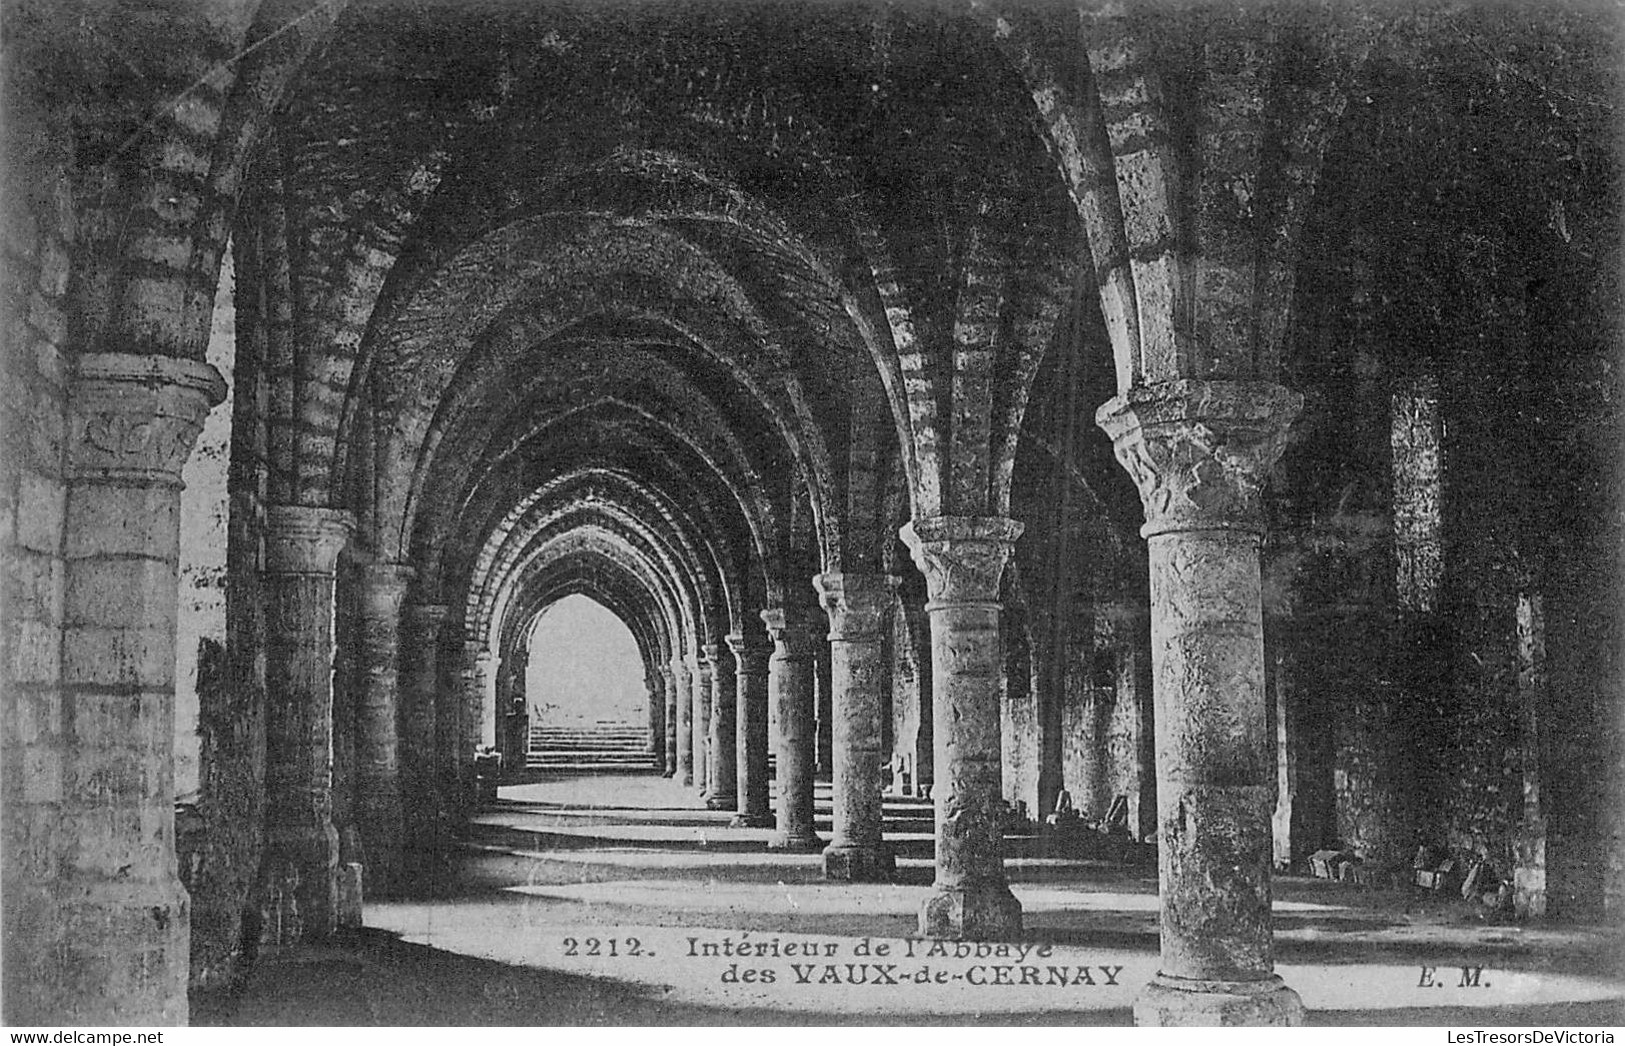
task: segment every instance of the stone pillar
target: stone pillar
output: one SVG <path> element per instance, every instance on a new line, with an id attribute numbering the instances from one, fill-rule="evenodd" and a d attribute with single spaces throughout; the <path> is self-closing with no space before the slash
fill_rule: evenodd
<path id="1" fill-rule="evenodd" d="M 363 880 L 366 858 L 363 842 L 357 824 L 355 768 L 356 764 L 355 724 L 359 674 L 359 643 L 339 642 L 335 644 L 332 704 L 332 733 L 331 818 L 338 835 L 339 854 L 337 872 L 338 908 L 337 927 L 358 928 L 364 924 Z M 338 556 L 335 582 L 334 637 L 354 637 L 358 631 L 358 577 L 369 556 L 351 543 Z"/>
<path id="2" fill-rule="evenodd" d="M 768 775 L 768 663 L 772 650 L 754 635 L 733 634 L 726 638 L 735 658 L 737 694 L 735 741 L 735 762 L 739 813 L 732 823 L 734 827 L 768 827 L 775 823 L 769 800 Z"/>
<path id="3" fill-rule="evenodd" d="M 462 812 L 460 747 L 459 740 L 462 728 L 461 713 L 463 683 L 466 673 L 466 646 L 458 636 L 460 629 L 454 627 L 450 630 L 442 629 L 437 657 L 437 673 L 435 695 L 435 730 L 436 770 L 443 820 L 460 817 Z"/>
<path id="4" fill-rule="evenodd" d="M 379 563 L 362 567 L 358 584 L 355 734 L 355 822 L 361 834 L 365 856 L 364 896 L 380 896 L 395 889 L 401 874 L 401 847 L 404 838 L 398 744 L 399 643 L 401 608 L 407 586 L 415 571 L 403 564 Z"/>
<path id="5" fill-rule="evenodd" d="M 833 839 L 823 853 L 826 879 L 869 882 L 890 880 L 895 859 L 883 843 L 882 770 L 886 760 L 882 747 L 884 696 L 887 668 L 884 658 L 883 633 L 897 580 L 888 576 L 830 573 L 815 577 L 814 583 L 830 621 L 833 765 Z"/>
<path id="6" fill-rule="evenodd" d="M 267 598 L 266 835 L 261 867 L 260 904 L 263 911 L 263 940 L 268 944 L 291 944 L 330 933 L 336 926 L 338 841 L 332 818 L 332 684 L 334 645 L 331 627 L 336 559 L 352 529 L 348 514 L 330 509 L 276 505 L 267 509 L 265 588 Z"/>
<path id="7" fill-rule="evenodd" d="M 826 641 L 814 644 L 815 699 L 815 735 L 816 773 L 819 779 L 831 779 L 833 774 L 833 720 L 832 669 L 830 644 Z"/>
<path id="8" fill-rule="evenodd" d="M 1000 579 L 1022 525 L 999 517 L 941 517 L 912 521 L 900 531 L 927 583 L 927 612 L 931 621 L 936 855 L 935 889 L 920 911 L 921 934 L 928 937 L 975 940 L 1015 939 L 1021 932 L 1021 908 L 1008 886 L 1003 867 L 1001 716 Z"/>
<path id="9" fill-rule="evenodd" d="M 433 854 L 444 841 L 440 837 L 444 801 L 438 772 L 436 695 L 438 690 L 440 634 L 450 608 L 439 604 L 408 603 L 403 612 L 402 625 L 400 752 L 404 829 L 408 853 L 403 864 L 412 870 L 431 866 Z"/>
<path id="10" fill-rule="evenodd" d="M 529 658 L 529 650 L 523 643 L 512 645 L 501 661 L 496 713 L 498 749 L 502 756 L 502 776 L 505 781 L 515 780 L 523 776 L 528 755 L 529 739 L 529 720 L 526 687 Z"/>
<path id="11" fill-rule="evenodd" d="M 1273 972 L 1270 881 L 1274 762 L 1266 725 L 1259 548 L 1264 525 L 1260 493 L 1302 399 L 1284 387 L 1260 382 L 1178 381 L 1132 391 L 1101 406 L 1096 418 L 1141 492 L 1149 550 L 1159 830 L 1161 970 L 1135 1003 L 1136 1022 L 1151 1025 L 1286 1025 L 1302 1023 L 1302 1003 Z"/>
<path id="12" fill-rule="evenodd" d="M 189 952 L 188 897 L 177 875 L 173 806 L 175 671 L 181 473 L 210 407 L 221 401 L 225 389 L 215 368 L 196 361 L 117 354 L 81 355 L 70 395 L 65 510 L 48 503 L 26 506 L 44 516 L 63 510 L 63 616 L 59 652 L 54 626 L 40 643 L 44 658 L 25 649 L 7 650 L 15 664 L 60 661 L 60 692 L 30 703 L 6 692 L 6 713 L 26 747 L 8 751 L 7 789 L 8 847 L 5 893 L 5 1014 L 8 1024 L 171 1025 L 186 1023 Z M 13 613 L 21 599 L 8 589 L 5 609 Z"/>
<path id="13" fill-rule="evenodd" d="M 468 711 L 471 718 L 468 725 L 470 744 L 494 749 L 497 742 L 497 694 L 501 660 L 493 651 L 487 649 L 481 651 L 475 662 L 477 692 L 472 696 L 474 700 Z"/>
<path id="14" fill-rule="evenodd" d="M 651 667 L 646 676 L 648 738 L 647 743 L 652 765 L 659 770 L 664 767 L 666 707 L 664 685 L 661 673 Z"/>
<path id="15" fill-rule="evenodd" d="M 1277 871 L 1289 871 L 1293 862 L 1294 801 L 1296 797 L 1299 774 L 1296 751 L 1296 737 L 1301 728 L 1291 696 L 1293 681 L 1288 660 L 1283 652 L 1277 652 L 1274 660 L 1273 680 L 1266 676 L 1267 692 L 1274 707 L 1275 727 L 1273 741 L 1276 782 L 1276 802 L 1272 814 L 1272 864 Z"/>
<path id="16" fill-rule="evenodd" d="M 464 680 L 461 733 L 461 748 L 465 762 L 463 777 L 467 808 L 471 812 L 478 808 L 481 802 L 476 782 L 475 749 L 495 746 L 496 688 L 501 661 L 492 651 L 479 644 L 470 644 L 468 672 Z"/>
<path id="17" fill-rule="evenodd" d="M 825 846 L 814 827 L 815 720 L 814 715 L 814 635 L 811 621 L 798 610 L 776 609 L 762 612 L 762 617 L 776 646 L 769 662 L 769 695 L 776 708 L 778 731 L 777 792 L 777 829 L 768 847 L 794 852 L 815 852 Z"/>
<path id="18" fill-rule="evenodd" d="M 478 718 L 483 699 L 485 673 L 491 669 L 494 659 L 486 650 L 482 640 L 464 638 L 452 690 L 448 697 L 448 704 L 451 711 L 447 728 L 440 736 L 449 760 L 448 791 L 449 804 L 458 820 L 465 819 L 474 805 L 475 798 L 473 756 L 480 734 Z"/>
<path id="19" fill-rule="evenodd" d="M 690 786 L 694 781 L 694 730 L 692 688 L 689 667 L 682 658 L 674 657 L 669 664 L 672 698 L 676 707 L 676 730 L 672 740 L 674 747 L 675 766 L 673 776 L 681 785 Z"/>
<path id="20" fill-rule="evenodd" d="M 736 752 L 736 717 L 737 689 L 735 667 L 731 653 L 725 654 L 718 644 L 707 644 L 705 651 L 710 666 L 711 696 L 707 738 L 707 808 L 714 810 L 736 810 L 738 806 Z"/>
<path id="21" fill-rule="evenodd" d="M 660 669 L 665 721 L 663 761 L 663 776 L 670 778 L 678 774 L 678 733 L 681 727 L 674 675 L 669 665 Z"/>
<path id="22" fill-rule="evenodd" d="M 1513 834 L 1513 900 L 1516 913 L 1523 918 L 1539 918 L 1547 913 L 1548 890 L 1547 871 L 1548 824 L 1541 796 L 1540 728 L 1548 686 L 1547 679 L 1543 600 L 1540 593 L 1525 588 L 1519 592 L 1516 611 L 1518 676 L 1517 681 L 1519 732 L 1522 779 L 1522 817 Z"/>
<path id="23" fill-rule="evenodd" d="M 915 600 L 906 594 L 899 602 L 904 616 L 904 625 L 908 640 L 915 653 L 915 663 L 919 726 L 915 741 L 915 795 L 929 798 L 932 794 L 935 776 L 935 735 L 932 666 L 929 651 L 931 645 L 929 620 L 924 608 L 924 600 Z"/>
<path id="24" fill-rule="evenodd" d="M 692 698 L 692 760 L 693 774 L 692 785 L 703 795 L 707 793 L 709 782 L 709 763 L 708 738 L 710 721 L 711 675 L 710 663 L 703 655 L 697 653 L 689 663 Z"/>

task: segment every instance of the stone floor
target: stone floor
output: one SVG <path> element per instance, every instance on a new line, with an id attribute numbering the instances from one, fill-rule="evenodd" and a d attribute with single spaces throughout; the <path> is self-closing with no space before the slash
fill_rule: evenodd
<path id="1" fill-rule="evenodd" d="M 573 776 L 504 789 L 498 804 L 480 816 L 447 873 L 409 898 L 368 904 L 365 929 L 332 943 L 263 959 L 236 992 L 194 1001 L 194 1023 L 215 1025 L 1102 1024 L 1128 1024 L 1133 994 L 1157 969 L 1157 907 L 1155 866 L 1059 852 L 1047 839 L 1010 839 L 1006 866 L 1025 913 L 1026 935 L 1021 945 L 975 947 L 914 940 L 916 913 L 931 880 L 931 810 L 916 801 L 888 802 L 888 837 L 898 853 L 898 882 L 886 885 L 830 884 L 822 879 L 820 857 L 768 852 L 766 830 L 728 828 L 728 814 L 706 811 L 693 791 L 653 775 Z M 1625 937 L 1593 927 L 1498 924 L 1431 896 L 1288 877 L 1276 879 L 1277 970 L 1303 995 L 1313 1025 L 1575 1026 L 1625 1024 Z M 820 829 L 828 833 L 828 785 L 820 785 Z"/>

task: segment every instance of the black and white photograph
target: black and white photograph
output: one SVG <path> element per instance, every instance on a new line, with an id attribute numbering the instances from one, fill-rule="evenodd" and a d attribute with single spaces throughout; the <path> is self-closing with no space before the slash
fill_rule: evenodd
<path id="1" fill-rule="evenodd" d="M 0 1016 L 13 1044 L 248 1044 L 293 1027 L 317 1044 L 363 1033 L 477 1026 L 499 1046 L 552 1029 L 827 1028 L 877 1041 L 918 1028 L 1193 1028 L 1404 1029 L 1407 1043 L 1612 1043 L 1625 1025 L 1625 325 L 1625 2 L 1604 0 L 3 0 L 0 4 L 0 283 Z"/>

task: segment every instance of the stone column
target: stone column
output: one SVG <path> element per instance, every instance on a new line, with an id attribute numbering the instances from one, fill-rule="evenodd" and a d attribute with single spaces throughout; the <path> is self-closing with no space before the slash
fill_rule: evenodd
<path id="1" fill-rule="evenodd" d="M 932 794 L 935 776 L 934 708 L 929 617 L 924 608 L 924 600 L 915 600 L 906 594 L 900 601 L 908 639 L 915 652 L 915 660 L 919 727 L 914 746 L 915 758 L 915 795 L 929 798 Z"/>
<path id="2" fill-rule="evenodd" d="M 815 695 L 815 773 L 819 779 L 831 779 L 833 775 L 833 717 L 831 648 L 829 642 L 816 642 L 814 648 Z"/>
<path id="3" fill-rule="evenodd" d="M 1302 1023 L 1302 1001 L 1273 973 L 1270 868 L 1272 854 L 1273 760 L 1266 726 L 1259 549 L 1264 526 L 1260 492 L 1302 401 L 1292 390 L 1262 382 L 1180 381 L 1134 390 L 1103 405 L 1096 416 L 1142 494 L 1149 550 L 1159 830 L 1161 969 L 1134 1005 L 1137 1023 L 1153 1025 L 1282 1025 Z"/>
<path id="4" fill-rule="evenodd" d="M 669 665 L 660 669 L 664 708 L 665 723 L 663 761 L 663 776 L 670 778 L 678 774 L 678 732 L 681 728 L 674 675 Z"/>
<path id="5" fill-rule="evenodd" d="M 6 1020 L 25 1024 L 172 1025 L 186 1022 L 189 951 L 188 897 L 177 875 L 173 807 L 173 734 L 181 473 L 210 407 L 221 401 L 225 388 L 214 368 L 196 361 L 117 354 L 81 355 L 70 395 L 65 509 L 40 501 L 25 507 L 44 516 L 63 510 L 63 617 L 59 651 L 55 629 L 7 655 L 19 664 L 60 663 L 60 693 L 28 703 L 8 691 L 5 710 L 25 744 L 7 774 L 8 829 L 20 825 L 22 834 L 7 836 L 5 1003 Z M 8 612 L 22 599 L 7 591 Z"/>
<path id="6" fill-rule="evenodd" d="M 460 628 L 455 626 L 451 629 L 442 629 L 437 657 L 437 671 L 435 695 L 435 730 L 436 770 L 444 829 L 452 818 L 461 816 L 462 808 L 461 775 L 462 767 L 460 739 L 462 728 L 462 696 L 467 669 L 466 644 L 459 638 Z"/>
<path id="7" fill-rule="evenodd" d="M 355 821 L 362 838 L 365 857 L 364 896 L 381 896 L 393 890 L 400 880 L 403 827 L 398 741 L 399 644 L 401 609 L 407 586 L 415 571 L 405 565 L 379 562 L 361 568 L 358 585 L 355 732 Z"/>
<path id="8" fill-rule="evenodd" d="M 711 683 L 711 670 L 710 663 L 703 654 L 696 653 L 689 663 L 693 709 L 692 718 L 693 775 L 692 784 L 702 795 L 706 794 L 709 786 L 709 763 L 708 740 L 710 717 Z"/>
<path id="9" fill-rule="evenodd" d="M 526 766 L 529 743 L 529 722 L 526 686 L 529 658 L 528 648 L 522 644 L 514 644 L 501 660 L 502 668 L 499 677 L 496 713 L 498 748 L 503 757 L 502 774 L 504 780 L 513 780 L 522 776 Z"/>
<path id="10" fill-rule="evenodd" d="M 477 692 L 472 696 L 474 700 L 468 711 L 471 718 L 468 727 L 471 745 L 494 749 L 497 742 L 497 693 L 501 659 L 492 651 L 488 649 L 481 651 L 475 662 Z"/>
<path id="11" fill-rule="evenodd" d="M 267 508 L 265 590 L 267 598 L 266 835 L 261 867 L 260 902 L 263 913 L 263 940 L 268 944 L 291 944 L 330 933 L 336 926 L 338 839 L 332 820 L 333 612 L 335 561 L 352 530 L 349 515 L 330 509 L 278 505 Z"/>
<path id="12" fill-rule="evenodd" d="M 1021 933 L 1021 907 L 1007 886 L 1003 865 L 1001 714 L 1000 579 L 1023 526 L 1001 517 L 939 517 L 912 521 L 900 531 L 927 583 L 932 659 L 936 865 L 934 891 L 921 909 L 921 935 L 938 938 L 978 940 L 1014 939 Z"/>
<path id="13" fill-rule="evenodd" d="M 496 688 L 501 659 L 481 643 L 473 643 L 468 647 L 469 661 L 462 697 L 461 748 L 465 762 L 462 777 L 467 810 L 471 813 L 481 805 L 476 783 L 475 750 L 481 747 L 495 747 Z"/>
<path id="14" fill-rule="evenodd" d="M 735 666 L 731 653 L 724 653 L 718 644 L 707 644 L 705 653 L 710 666 L 711 697 L 707 739 L 707 808 L 714 810 L 736 810 L 738 806 L 736 754 L 736 714 L 737 690 Z"/>
<path id="15" fill-rule="evenodd" d="M 474 746 L 479 743 L 479 711 L 483 702 L 484 676 L 491 666 L 492 659 L 481 640 L 464 638 L 452 690 L 448 697 L 448 704 L 451 711 L 447 728 L 441 735 L 441 743 L 446 746 L 450 769 L 448 785 L 450 805 L 459 821 L 466 818 L 474 803 L 475 795 L 473 771 Z"/>
<path id="16" fill-rule="evenodd" d="M 892 875 L 895 860 L 882 839 L 881 771 L 886 759 L 882 747 L 883 688 L 886 680 L 883 633 L 897 580 L 887 576 L 829 573 L 813 579 L 830 622 L 833 767 L 833 838 L 824 852 L 825 878 L 844 881 L 887 881 Z"/>
<path id="17" fill-rule="evenodd" d="M 776 646 L 769 664 L 769 694 L 775 705 L 778 728 L 777 797 L 777 829 L 768 847 L 794 852 L 815 852 L 825 846 L 814 827 L 815 722 L 814 717 L 814 636 L 811 620 L 793 608 L 762 611 L 762 617 Z"/>
<path id="18" fill-rule="evenodd" d="M 645 678 L 647 696 L 648 738 L 647 743 L 652 765 L 657 769 L 664 768 L 665 734 L 665 690 L 661 673 L 652 669 L 652 665 Z"/>
<path id="19" fill-rule="evenodd" d="M 1520 918 L 1540 918 L 1546 914 L 1548 901 L 1548 821 L 1541 797 L 1542 787 L 1540 730 L 1548 684 L 1542 595 L 1528 584 L 1519 590 L 1516 612 L 1517 636 L 1517 694 L 1522 781 L 1522 817 L 1513 834 L 1513 904 Z"/>
<path id="20" fill-rule="evenodd" d="M 1295 702 L 1291 699 L 1293 682 L 1289 662 L 1278 645 L 1273 667 L 1273 680 L 1266 678 L 1267 693 L 1274 706 L 1275 724 L 1273 743 L 1276 783 L 1276 801 L 1272 814 L 1272 866 L 1279 871 L 1289 871 L 1293 862 L 1294 801 L 1296 797 L 1299 773 L 1295 742 L 1302 725 L 1298 722 Z"/>
<path id="21" fill-rule="evenodd" d="M 357 821 L 355 769 L 356 763 L 355 725 L 359 671 L 359 643 L 336 642 L 332 691 L 332 734 L 331 817 L 338 836 L 337 888 L 338 892 L 337 927 L 354 929 L 364 924 L 363 880 L 366 857 Z M 358 633 L 358 577 L 370 556 L 352 543 L 343 548 L 337 560 L 333 622 L 334 637 L 353 637 Z"/>
<path id="22" fill-rule="evenodd" d="M 726 637 L 735 658 L 737 694 L 735 741 L 735 762 L 739 813 L 732 823 L 734 827 L 768 827 L 775 823 L 769 800 L 768 777 L 768 662 L 772 649 L 755 636 L 735 634 Z"/>
<path id="23" fill-rule="evenodd" d="M 694 729 L 692 687 L 689 667 L 682 658 L 674 657 L 669 664 L 672 698 L 676 707 L 676 729 L 672 740 L 675 750 L 675 767 L 673 777 L 682 785 L 688 786 L 694 783 Z"/>
<path id="24" fill-rule="evenodd" d="M 402 622 L 403 637 L 400 728 L 400 751 L 404 829 L 408 852 L 404 865 L 414 870 L 432 866 L 432 856 L 443 841 L 440 836 L 444 800 L 438 773 L 436 694 L 438 690 L 440 634 L 450 608 L 439 604 L 408 603 L 404 610 Z"/>

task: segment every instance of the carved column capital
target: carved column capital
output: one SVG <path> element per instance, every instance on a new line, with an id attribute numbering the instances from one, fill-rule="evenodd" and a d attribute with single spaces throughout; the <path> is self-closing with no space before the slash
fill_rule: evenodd
<path id="1" fill-rule="evenodd" d="M 350 513 L 340 510 L 298 505 L 269 505 L 266 510 L 265 558 L 267 571 L 277 574 L 317 574 L 331 576 L 335 570 L 339 554 L 355 529 Z"/>
<path id="2" fill-rule="evenodd" d="M 1283 451 L 1289 427 L 1302 407 L 1301 394 L 1272 383 L 1185 380 L 1134 389 L 1103 404 L 1096 414 L 1097 424 L 1113 439 L 1116 456 L 1138 486 L 1147 521 L 1141 532 L 1146 537 L 1174 531 L 1229 529 L 1261 533 L 1264 528 L 1261 493 L 1269 471 Z"/>
<path id="3" fill-rule="evenodd" d="M 761 616 L 770 637 L 779 648 L 775 656 L 794 658 L 805 658 L 813 656 L 815 643 L 818 636 L 815 620 L 806 609 L 798 607 L 763 610 Z"/>
<path id="4" fill-rule="evenodd" d="M 833 640 L 859 641 L 879 639 L 887 621 L 898 580 L 888 575 L 877 574 L 827 573 L 813 577 L 813 583 L 830 620 L 829 638 Z"/>
<path id="5" fill-rule="evenodd" d="M 408 585 L 417 572 L 405 563 L 377 562 L 363 566 L 360 570 L 360 596 L 364 613 L 384 617 L 395 617 L 401 612 Z"/>
<path id="6" fill-rule="evenodd" d="M 1022 523 L 1003 517 L 934 517 L 910 521 L 900 529 L 900 535 L 909 548 L 916 564 L 925 576 L 931 605 L 998 603 L 1002 573 L 1024 528 Z"/>
<path id="7" fill-rule="evenodd" d="M 227 388 L 215 367 L 195 360 L 114 353 L 95 353 L 79 356 L 69 399 L 70 406 L 68 470 L 70 478 L 107 480 L 139 484 L 180 486 L 182 470 L 210 409 L 223 400 Z"/>
<path id="8" fill-rule="evenodd" d="M 735 657 L 738 675 L 766 675 L 768 668 L 768 660 L 773 651 L 772 646 L 762 643 L 757 637 L 736 633 L 725 637 L 728 645 Z"/>

